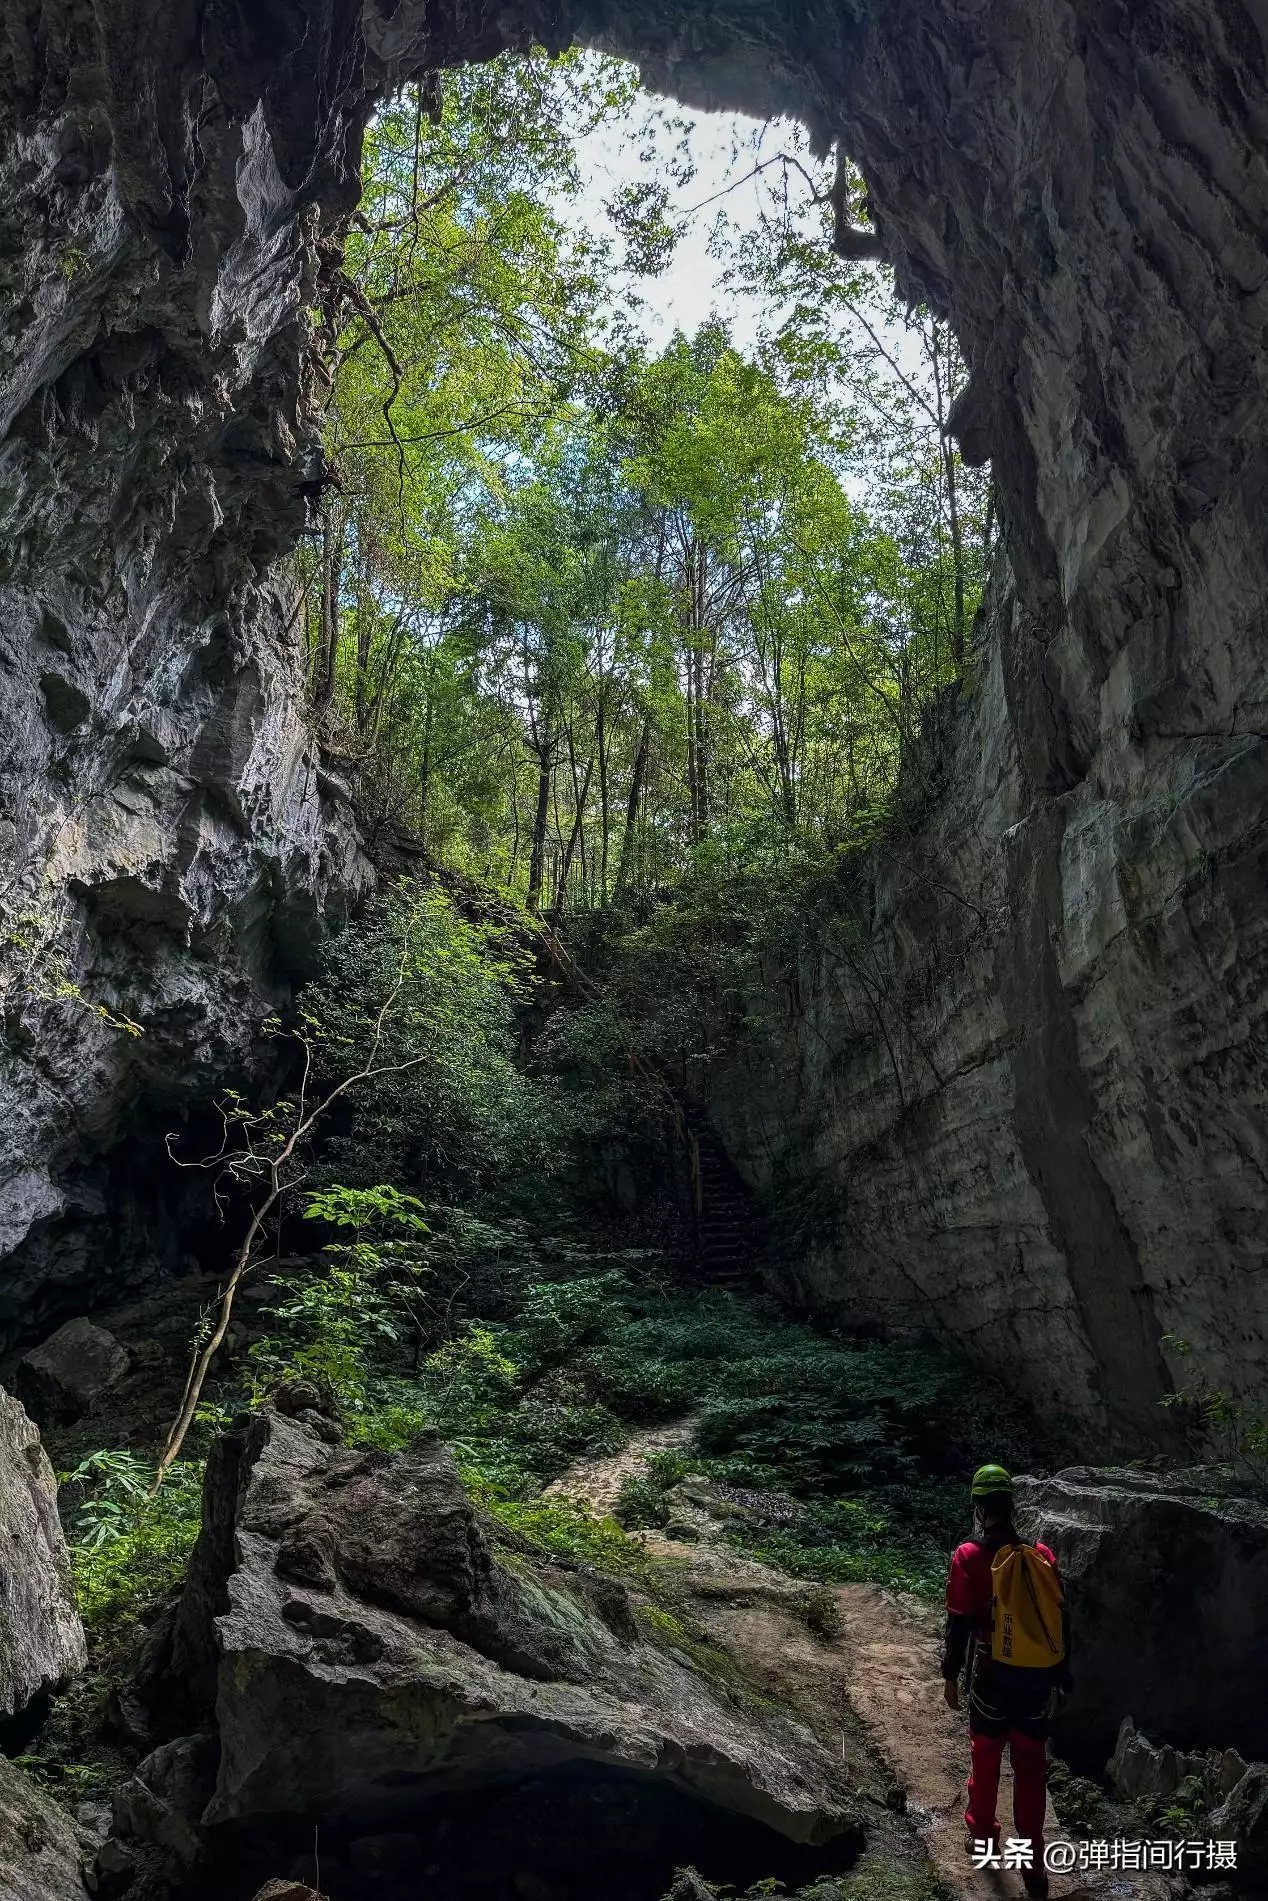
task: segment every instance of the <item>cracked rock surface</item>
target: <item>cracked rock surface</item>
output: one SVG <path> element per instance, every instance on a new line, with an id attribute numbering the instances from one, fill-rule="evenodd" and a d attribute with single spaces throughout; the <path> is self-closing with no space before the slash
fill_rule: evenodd
<path id="1" fill-rule="evenodd" d="M 1072 1467 L 1046 1479 L 1021 1479 L 1018 1486 L 1018 1525 L 1025 1535 L 1046 1541 L 1055 1552 L 1077 1616 L 1072 1654 L 1075 1685 L 1054 1729 L 1058 1744 L 1092 1758 L 1108 1756 L 1126 1712 L 1151 1735 L 1192 1748 L 1217 1748 L 1261 1758 L 1268 1754 L 1267 1672 L 1255 1637 L 1268 1584 L 1268 1508 L 1208 1494 L 1199 1475 L 1180 1480 L 1128 1470 Z M 1169 1663 L 1179 1653 L 1186 1659 L 1182 1670 Z M 1136 1606 L 1149 1604 L 1149 1617 L 1138 1617 Z"/>
<path id="2" fill-rule="evenodd" d="M 18 1401 L 0 1390 L 0 1718 L 19 1713 L 40 1694 L 63 1683 L 84 1666 L 84 1636 L 77 1611 L 68 1555 L 58 1515 L 56 1479 L 36 1429 Z"/>
<path id="3" fill-rule="evenodd" d="M 160 1723 L 189 1732 L 153 1751 L 115 1801 L 116 1836 L 102 1854 L 116 1861 L 137 1841 L 177 1850 L 184 1868 L 241 1869 L 248 1893 L 252 1843 L 278 1844 L 319 1818 L 330 1853 L 373 1862 L 366 1843 L 423 1839 L 470 1796 L 489 1836 L 499 1800 L 525 1808 L 511 1835 L 522 1842 L 532 1809 L 548 1799 L 552 1772 L 598 1776 L 596 1790 L 666 1788 L 665 1800 L 717 1814 L 732 1835 L 748 1821 L 803 1849 L 850 1857 L 862 1835 L 843 1769 L 808 1730 L 775 1708 L 705 1675 L 669 1643 L 653 1641 L 622 1584 L 584 1569 L 492 1551 L 446 1449 L 436 1440 L 394 1457 L 328 1444 L 306 1423 L 267 1413 L 218 1441 L 208 1468 L 202 1533 L 172 1625 L 151 1649 L 138 1687 Z M 556 1816 L 549 1853 L 568 1863 Z M 445 1856 L 440 1833 L 426 1856 Z"/>

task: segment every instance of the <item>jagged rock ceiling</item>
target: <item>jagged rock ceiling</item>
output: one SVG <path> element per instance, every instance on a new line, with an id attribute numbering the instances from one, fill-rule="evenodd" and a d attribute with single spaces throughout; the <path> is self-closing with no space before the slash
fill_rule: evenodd
<path id="1" fill-rule="evenodd" d="M 1042 1208 L 1020 1233 L 997 1210 L 978 1247 L 1002 1277 L 1065 1261 L 1081 1384 L 1114 1392 L 1138 1428 L 1168 1383 L 1159 1334 L 1178 1319 L 1240 1387 L 1262 1368 L 1264 922 L 1265 327 L 1268 318 L 1267 5 L 1259 0 L 887 0 L 478 6 L 449 0 L 14 0 L 0 24 L 0 509 L 6 524 L 0 654 L 6 669 L 0 809 L 17 911 L 57 912 L 68 971 L 149 1025 L 133 1049 L 91 1017 L 25 1010 L 6 1114 L 8 1308 L 65 1309 L 94 1271 L 83 1232 L 101 1188 L 83 1158 L 110 1145 L 139 1090 L 215 1074 L 240 1057 L 252 1010 L 303 957 L 314 917 L 365 878 L 336 784 L 318 770 L 298 715 L 286 593 L 271 564 L 303 529 L 322 390 L 303 315 L 357 194 L 358 143 L 373 102 L 406 77 L 526 42 L 580 39 L 642 60 L 648 80 L 692 102 L 796 113 L 859 160 L 900 285 L 952 314 L 975 373 L 956 422 L 967 453 L 994 458 L 1011 573 L 992 611 L 993 709 L 974 737 L 979 858 L 1000 865 L 1013 963 L 990 978 L 1005 1007 L 964 1060 L 981 1069 L 991 1039 L 1009 1049 L 1008 1079 L 974 1123 L 974 1167 L 989 1174 L 1010 1141 Z M 920 1242 L 965 1222 L 963 1193 L 942 1164 L 918 1183 L 909 1230 Z M 1236 1307 L 1236 1348 L 1215 1346 Z"/>

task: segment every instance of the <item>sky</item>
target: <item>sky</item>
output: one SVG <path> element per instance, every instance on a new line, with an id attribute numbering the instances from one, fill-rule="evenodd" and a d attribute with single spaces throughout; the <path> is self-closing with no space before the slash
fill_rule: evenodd
<path id="1" fill-rule="evenodd" d="M 671 185 L 671 215 L 691 213 L 669 266 L 659 277 L 614 277 L 613 307 L 628 309 L 630 293 L 642 300 L 636 321 L 653 348 L 664 346 L 679 327 L 690 336 L 715 311 L 727 321 L 734 344 L 743 352 L 752 353 L 762 331 L 777 331 L 782 309 L 765 299 L 728 293 L 722 282 L 723 264 L 710 254 L 709 237 L 719 212 L 739 227 L 757 227 L 763 189 L 768 203 L 782 173 L 770 166 L 763 183 L 753 176 L 755 163 L 796 148 L 801 130 L 787 121 L 764 122 L 736 113 L 699 111 L 643 94 L 641 106 L 623 123 L 619 140 L 606 130 L 579 139 L 576 146 L 586 186 L 579 199 L 558 206 L 563 222 L 607 226 L 604 204 L 623 186 L 653 178 Z M 921 346 L 895 305 L 889 315 L 874 312 L 876 324 L 905 374 L 924 382 Z M 672 180 L 672 158 L 681 138 L 694 161 L 694 175 L 681 187 Z M 804 199 L 807 190 L 793 173 L 792 189 Z"/>
<path id="2" fill-rule="evenodd" d="M 674 105 L 670 109 L 687 138 L 697 171 L 685 186 L 671 188 L 671 207 L 680 214 L 701 207 L 689 220 L 669 267 L 657 277 L 639 277 L 632 286 L 644 304 L 639 321 L 653 346 L 667 342 L 676 328 L 692 334 L 715 310 L 729 322 L 735 343 L 748 350 L 772 312 L 755 299 L 729 296 L 720 283 L 722 264 L 709 254 L 708 241 L 715 216 L 722 208 L 737 222 L 757 221 L 757 181 L 745 178 L 754 164 L 753 143 L 759 139 L 763 151 L 777 150 L 783 128 L 733 113 L 705 113 Z M 664 102 L 649 100 L 640 119 L 629 126 L 618 142 L 607 132 L 594 133 L 577 142 L 580 165 L 588 181 L 581 198 L 564 212 L 568 220 L 604 224 L 603 205 L 623 186 L 652 178 L 671 183 L 667 162 L 650 168 L 640 157 L 649 118 Z M 668 154 L 674 143 L 661 134 L 656 143 Z M 618 280 L 615 294 L 622 297 L 629 283 Z"/>

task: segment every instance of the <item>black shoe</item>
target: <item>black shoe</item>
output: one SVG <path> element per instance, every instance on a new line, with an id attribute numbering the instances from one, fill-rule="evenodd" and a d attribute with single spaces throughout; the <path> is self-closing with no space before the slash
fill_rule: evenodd
<path id="1" fill-rule="evenodd" d="M 1049 1893 L 1049 1881 L 1047 1873 L 1037 1870 L 1023 1870 L 1022 1875 L 1023 1885 L 1027 1896 L 1036 1898 L 1036 1901 L 1046 1901 Z"/>

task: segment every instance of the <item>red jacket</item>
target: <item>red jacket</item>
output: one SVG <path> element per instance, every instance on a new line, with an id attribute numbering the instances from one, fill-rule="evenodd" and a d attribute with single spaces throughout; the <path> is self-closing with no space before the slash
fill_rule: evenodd
<path id="1" fill-rule="evenodd" d="M 998 1550 L 1014 1540 L 1001 1538 L 990 1542 L 969 1539 L 953 1552 L 946 1592 L 946 1609 L 949 1615 L 971 1619 L 973 1635 L 985 1641 L 990 1639 L 993 1592 L 991 1567 Z M 1030 1541 L 1037 1552 L 1056 1569 L 1055 1555 L 1043 1542 Z"/>
<path id="2" fill-rule="evenodd" d="M 1071 1687 L 1069 1605 L 1063 1605 L 1064 1660 L 1053 1673 L 1014 1669 L 1011 1665 L 997 1664 L 989 1657 L 993 1595 L 991 1563 L 1000 1548 L 1023 1540 L 1011 1529 L 961 1543 L 952 1556 L 946 1595 L 947 1612 L 941 1673 L 946 1680 L 957 1680 L 964 1668 L 971 1639 L 976 1643 L 970 1683 L 970 1707 L 980 1717 L 994 1721 L 1014 1710 L 1029 1718 L 1046 1699 L 1053 1675 L 1062 1689 Z M 1032 1541 L 1035 1550 L 1057 1569 L 1054 1553 L 1042 1542 Z"/>

